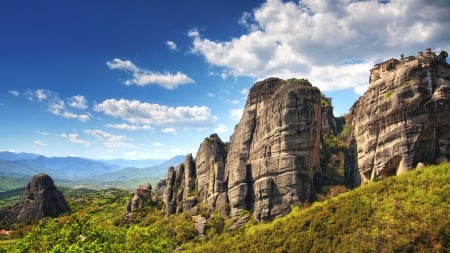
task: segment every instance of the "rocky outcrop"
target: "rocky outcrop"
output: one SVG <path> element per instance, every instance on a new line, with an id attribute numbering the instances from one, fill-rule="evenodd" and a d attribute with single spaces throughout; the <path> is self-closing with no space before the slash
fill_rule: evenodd
<path id="1" fill-rule="evenodd" d="M 321 94 L 318 88 L 312 86 L 308 81 L 294 79 L 285 81 L 277 78 L 271 78 L 255 84 L 250 91 L 244 110 L 243 115 L 231 138 L 226 164 L 226 174 L 228 178 L 228 196 L 230 204 L 230 217 L 239 217 L 242 210 L 253 210 L 253 216 L 258 220 L 264 220 L 288 213 L 293 205 L 309 201 L 312 195 L 312 178 L 319 165 L 321 122 Z"/>
<path id="2" fill-rule="evenodd" d="M 167 214 L 184 211 L 196 215 L 202 210 L 209 214 L 216 210 L 224 217 L 238 218 L 244 210 L 253 211 L 254 218 L 258 220 L 267 220 L 287 213 L 293 205 L 309 201 L 312 196 L 313 175 L 319 166 L 320 136 L 322 123 L 321 92 L 306 80 L 283 80 L 275 78 L 269 78 L 254 85 L 249 94 L 242 118 L 237 126 L 229 144 L 225 144 L 215 133 L 201 143 L 195 159 L 188 155 L 184 164 L 183 179 L 175 180 L 180 170 L 169 169 L 163 196 Z M 333 131 L 331 121 L 329 131 Z"/>
<path id="3" fill-rule="evenodd" d="M 169 168 L 162 197 L 166 207 L 166 215 L 186 211 L 193 215 L 199 213 L 199 203 L 207 207 L 209 213 L 218 209 L 225 217 L 227 214 L 224 208 L 227 204 L 226 191 L 226 183 L 224 177 L 224 170 L 226 155 L 226 146 L 216 134 L 213 134 L 201 143 L 195 160 L 193 158 L 192 154 L 188 154 L 184 163 L 179 165 L 176 169 L 172 167 Z"/>
<path id="4" fill-rule="evenodd" d="M 127 213 L 134 212 L 145 207 L 146 203 L 150 201 L 152 201 L 152 188 L 150 184 L 146 185 L 148 186 L 140 186 L 136 189 L 136 193 L 135 194 L 130 201 L 127 202 Z"/>
<path id="5" fill-rule="evenodd" d="M 31 181 L 27 186 L 26 191 L 22 196 L 19 202 L 15 205 L 0 212 L 0 220 L 8 220 L 14 223 L 31 223 L 45 217 L 57 217 L 58 215 L 71 211 L 63 195 L 56 187 L 51 177 L 44 174 L 38 174 L 33 177 Z"/>
<path id="6" fill-rule="evenodd" d="M 380 177 L 384 177 L 401 173 L 417 166 L 422 163 L 437 163 L 450 158 L 450 98 L 450 68 L 446 61 L 447 53 L 442 51 L 438 56 L 428 48 L 425 53 L 421 52 L 415 57 L 402 57 L 398 59 L 392 59 L 383 63 L 375 65 L 371 72 L 371 81 L 368 89 L 365 93 L 353 106 L 346 121 L 352 128 L 353 153 L 349 152 L 348 159 L 354 159 L 346 162 L 346 174 L 347 180 L 352 180 L 355 185 Z"/>
<path id="7" fill-rule="evenodd" d="M 195 160 L 197 178 L 197 182 L 196 182 L 199 193 L 199 201 L 205 203 L 209 213 L 214 210 L 218 210 L 224 217 L 227 211 L 225 209 L 227 202 L 227 188 L 225 174 L 225 164 L 227 153 L 227 146 L 223 142 L 216 134 L 212 134 L 210 137 L 205 139 L 200 145 Z"/>

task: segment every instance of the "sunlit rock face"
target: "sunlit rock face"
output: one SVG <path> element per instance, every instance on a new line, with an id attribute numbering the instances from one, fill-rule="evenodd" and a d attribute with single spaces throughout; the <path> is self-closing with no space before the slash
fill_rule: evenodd
<path id="1" fill-rule="evenodd" d="M 353 180 L 355 185 L 380 177 L 384 177 L 401 173 L 424 163 L 435 163 L 450 159 L 450 67 L 446 62 L 447 52 L 441 52 L 438 56 L 428 48 L 425 53 L 420 52 L 416 57 L 403 57 L 375 65 L 371 71 L 370 84 L 367 91 L 353 106 L 347 118 L 347 123 L 353 127 L 354 154 L 348 158 L 354 161 L 347 161 L 346 173 L 349 180 Z"/>
<path id="2" fill-rule="evenodd" d="M 194 160 L 191 155 L 187 156 L 184 164 L 176 169 L 170 168 L 166 179 L 163 200 L 166 205 L 166 213 L 170 214 L 185 211 L 193 215 L 217 212 L 224 217 L 238 218 L 245 209 L 251 212 L 256 220 L 265 220 L 274 218 L 288 213 L 294 205 L 310 201 L 313 194 L 313 175 L 320 167 L 320 135 L 323 122 L 322 115 L 329 115 L 328 111 L 322 109 L 320 103 L 324 101 L 318 88 L 314 87 L 306 80 L 269 78 L 254 85 L 249 94 L 241 120 L 236 127 L 229 143 L 225 143 L 214 133 L 201 143 Z M 325 120 L 329 132 L 335 132 L 334 121 Z"/>
<path id="3" fill-rule="evenodd" d="M 231 217 L 238 217 L 243 210 L 253 210 L 253 216 L 258 220 L 264 220 L 288 213 L 293 205 L 309 201 L 312 195 L 312 176 L 319 166 L 321 121 L 320 91 L 305 80 L 283 80 L 275 78 L 269 78 L 254 85 L 250 91 L 244 110 L 243 115 L 231 138 L 225 168 L 225 173 L 228 183 L 228 195 Z"/>

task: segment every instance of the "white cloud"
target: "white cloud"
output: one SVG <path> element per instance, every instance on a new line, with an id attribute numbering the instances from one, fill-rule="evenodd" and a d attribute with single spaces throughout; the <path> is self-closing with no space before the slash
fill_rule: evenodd
<path id="1" fill-rule="evenodd" d="M 210 92 L 209 92 L 206 94 L 210 97 L 215 97 L 215 94 Z"/>
<path id="2" fill-rule="evenodd" d="M 154 129 L 150 126 L 148 125 L 132 124 L 128 124 L 124 123 L 122 124 L 108 124 L 106 125 L 107 127 L 112 128 L 118 129 L 132 131 L 143 130 L 147 131 L 152 130 Z"/>
<path id="3" fill-rule="evenodd" d="M 37 89 L 39 90 L 36 90 L 35 94 L 37 99 L 42 102 L 43 101 L 47 99 L 50 94 L 51 96 L 51 92 L 47 90 Z"/>
<path id="4" fill-rule="evenodd" d="M 37 130 L 36 133 L 38 133 L 40 135 L 45 136 L 49 136 L 50 134 L 49 133 Z"/>
<path id="5" fill-rule="evenodd" d="M 48 108 L 48 111 L 55 115 L 56 115 L 71 119 L 77 119 L 83 122 L 86 122 L 90 120 L 92 116 L 88 113 L 82 114 L 77 114 L 72 112 L 68 110 L 64 101 L 59 98 L 58 94 L 49 90 L 38 89 L 34 91 L 30 90 L 26 91 L 25 94 L 29 100 L 33 101 L 37 100 L 39 102 L 46 104 Z M 75 96 L 68 100 L 71 101 L 72 98 L 79 96 Z M 82 106 L 79 103 L 78 106 Z"/>
<path id="6" fill-rule="evenodd" d="M 218 134 L 229 132 L 229 130 L 225 125 L 221 124 L 219 125 L 214 129 L 215 133 L 219 133 Z"/>
<path id="7" fill-rule="evenodd" d="M 170 41 L 166 41 L 166 45 L 168 46 L 171 51 L 178 51 L 178 48 L 176 43 L 172 41 L 168 40 Z"/>
<path id="8" fill-rule="evenodd" d="M 43 142 L 39 140 L 35 140 L 33 143 L 34 145 L 42 147 L 47 145 Z"/>
<path id="9" fill-rule="evenodd" d="M 76 95 L 68 99 L 68 103 L 71 107 L 81 109 L 87 109 L 87 101 L 84 96 L 80 95 Z"/>
<path id="10" fill-rule="evenodd" d="M 116 58 L 106 63 L 110 69 L 115 69 L 128 71 L 132 73 L 133 78 L 125 81 L 125 85 L 133 85 L 143 86 L 152 84 L 156 84 L 167 89 L 171 90 L 176 88 L 181 85 L 194 83 L 196 82 L 185 74 L 178 71 L 174 74 L 166 72 L 167 73 L 162 73 L 146 70 L 138 67 L 130 61 L 126 60 L 126 61 Z"/>
<path id="11" fill-rule="evenodd" d="M 89 129 L 88 130 L 84 130 L 84 133 L 92 136 L 103 143 L 105 147 L 110 148 L 128 148 L 133 149 L 137 148 L 137 146 L 133 144 L 128 142 L 128 140 L 126 136 L 118 135 L 114 135 L 105 131 L 96 129 L 97 130 L 93 130 Z"/>
<path id="12" fill-rule="evenodd" d="M 211 110 L 205 106 L 196 106 L 190 107 L 184 106 L 174 107 L 170 107 L 163 105 L 142 102 L 138 100 L 114 99 L 108 99 L 95 106 L 95 110 L 116 117 L 120 118 L 128 122 L 135 124 L 165 125 L 178 126 L 207 126 L 211 125 L 216 121 L 216 117 L 211 115 Z"/>
<path id="13" fill-rule="evenodd" d="M 241 102 L 237 99 L 229 100 L 231 99 L 226 99 L 226 102 L 230 104 L 234 104 L 235 105 L 240 103 Z"/>
<path id="14" fill-rule="evenodd" d="M 82 139 L 79 138 L 78 134 L 74 133 L 71 133 L 69 134 L 64 133 L 60 135 L 62 138 L 66 139 L 71 142 L 74 143 L 82 145 L 87 147 L 90 146 L 91 143 L 89 141 Z"/>
<path id="15" fill-rule="evenodd" d="M 20 95 L 19 91 L 15 90 L 9 90 L 11 91 L 7 91 L 12 95 L 15 96 L 19 96 Z"/>
<path id="16" fill-rule="evenodd" d="M 247 96 L 249 92 L 249 90 L 247 89 L 242 89 L 240 92 L 242 95 Z"/>
<path id="17" fill-rule="evenodd" d="M 174 128 L 165 128 L 161 129 L 162 134 L 163 133 L 170 134 L 177 134 L 177 130 Z"/>
<path id="18" fill-rule="evenodd" d="M 203 37 L 196 28 L 187 33 L 192 40 L 192 51 L 204 57 L 208 63 L 222 69 L 224 73 L 231 73 L 235 76 L 246 76 L 262 79 L 272 76 L 284 78 L 300 77 L 309 79 L 316 86 L 325 91 L 349 88 L 354 88 L 358 92 L 367 85 L 370 69 L 377 60 L 397 57 L 401 54 L 414 55 L 420 50 L 430 47 L 450 50 L 450 34 L 447 29 L 450 25 L 450 1 L 402 0 L 394 0 L 383 3 L 379 1 L 352 1 L 306 0 L 295 2 L 276 0 L 268 0 L 259 7 L 250 12 L 244 13 L 238 22 L 248 29 L 246 33 L 226 41 L 217 41 Z"/>
<path id="19" fill-rule="evenodd" d="M 241 119 L 243 113 L 243 109 L 232 109 L 228 112 L 230 113 L 230 118 L 235 120 L 238 121 Z"/>
<path id="20" fill-rule="evenodd" d="M 155 142 L 154 141 L 153 146 L 158 147 L 163 147 L 165 146 L 161 143 L 159 142 Z"/>

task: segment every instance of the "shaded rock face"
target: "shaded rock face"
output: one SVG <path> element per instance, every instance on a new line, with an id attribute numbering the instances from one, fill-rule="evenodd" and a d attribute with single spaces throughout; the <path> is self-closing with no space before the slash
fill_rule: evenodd
<path id="1" fill-rule="evenodd" d="M 253 210 L 253 216 L 258 220 L 270 219 L 287 213 L 293 205 L 309 201 L 312 195 L 312 176 L 319 166 L 321 120 L 320 91 L 305 80 L 283 80 L 275 78 L 270 78 L 254 85 L 250 91 L 242 117 L 231 138 L 226 164 L 226 175 L 228 179 L 228 197 L 230 204 L 230 217 L 238 217 L 243 210 Z"/>
<path id="2" fill-rule="evenodd" d="M 436 163 L 450 158 L 450 107 L 450 68 L 444 58 L 448 55 L 444 52 L 438 55 L 428 49 L 425 54 L 421 53 L 416 57 L 407 57 L 407 60 L 391 60 L 385 64 L 378 64 L 372 69 L 370 86 L 364 95 L 355 103 L 350 112 L 347 121 L 353 127 L 353 153 L 350 153 L 348 159 L 354 161 L 346 161 L 346 180 L 353 180 L 353 184 L 357 185 L 376 178 L 395 175 L 413 168 L 422 163 Z"/>
<path id="3" fill-rule="evenodd" d="M 208 212 L 212 212 L 217 209 L 223 216 L 227 215 L 225 208 L 226 204 L 226 183 L 224 180 L 224 170 L 226 154 L 226 146 L 215 133 L 202 142 L 197 153 L 196 160 L 193 159 L 192 154 L 188 154 L 184 163 L 177 166 L 177 168 L 171 167 L 169 168 L 162 197 L 166 207 L 166 215 L 186 211 L 194 215 L 198 213 L 199 209 L 199 203 L 204 204 L 208 208 Z"/>
<path id="4" fill-rule="evenodd" d="M 71 211 L 62 193 L 56 188 L 52 179 L 50 176 L 43 174 L 34 175 L 31 181 L 27 186 L 27 190 L 21 198 L 19 203 L 8 209 L 2 211 L 0 215 L 0 219 L 8 219 L 14 222 L 30 223 L 45 217 L 57 217 L 58 215 Z"/>

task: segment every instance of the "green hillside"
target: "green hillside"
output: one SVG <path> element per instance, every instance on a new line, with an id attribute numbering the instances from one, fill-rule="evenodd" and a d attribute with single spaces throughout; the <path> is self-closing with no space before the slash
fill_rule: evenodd
<path id="1" fill-rule="evenodd" d="M 133 223 L 123 223 L 125 204 L 130 194 L 122 191 L 112 190 L 98 191 L 70 197 L 73 214 L 55 219 L 42 220 L 38 225 L 15 231 L 8 239 L 19 238 L 14 242 L 9 241 L 0 251 L 11 252 L 172 252 L 176 250 L 183 252 L 447 252 L 450 247 L 450 162 L 436 166 L 427 167 L 369 184 L 326 200 L 314 203 L 309 207 L 295 207 L 289 215 L 270 222 L 255 224 L 251 221 L 241 230 L 223 233 L 232 222 L 215 216 L 209 226 L 209 230 L 203 242 L 197 239 L 191 217 L 186 214 L 165 217 L 159 202 L 144 208 Z M 29 234 L 25 229 L 32 229 Z"/>
<path id="2" fill-rule="evenodd" d="M 247 227 L 244 231 L 234 234 L 225 234 L 214 238 L 207 242 L 186 247 L 189 252 L 253 252 L 419 252 L 423 251 L 446 252 L 450 249 L 450 164 L 446 163 L 439 166 L 432 166 L 363 186 L 350 192 L 344 193 L 326 201 L 314 203 L 311 207 L 304 209 L 296 208 L 288 215 L 271 222 Z"/>

